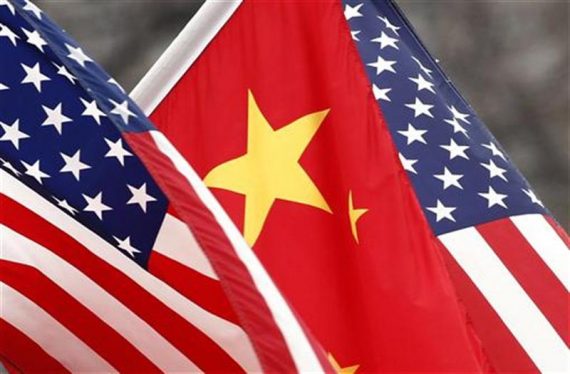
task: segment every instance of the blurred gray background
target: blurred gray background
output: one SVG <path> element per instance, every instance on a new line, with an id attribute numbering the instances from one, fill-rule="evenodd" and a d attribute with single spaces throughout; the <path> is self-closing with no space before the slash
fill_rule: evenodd
<path id="1" fill-rule="evenodd" d="M 569 156 L 570 101 L 569 97 L 570 3 L 566 1 L 535 1 L 399 0 L 400 5 L 433 55 L 440 60 L 440 64 L 505 148 L 547 206 L 568 231 L 570 222 L 569 207 Z M 202 4 L 202 1 L 181 0 L 38 0 L 35 2 L 61 25 L 128 90 L 132 89 Z"/>

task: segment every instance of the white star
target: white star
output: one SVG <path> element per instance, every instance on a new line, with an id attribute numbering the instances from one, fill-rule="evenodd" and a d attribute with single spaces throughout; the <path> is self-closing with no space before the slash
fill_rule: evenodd
<path id="1" fill-rule="evenodd" d="M 84 106 L 85 110 L 82 112 L 82 116 L 91 116 L 96 122 L 99 126 L 101 124 L 101 120 L 100 118 L 105 115 L 98 107 L 96 101 L 94 100 L 90 102 L 81 98 L 80 99 L 81 101 Z"/>
<path id="2" fill-rule="evenodd" d="M 454 207 L 447 207 L 438 199 L 435 207 L 426 207 L 427 210 L 435 214 L 436 216 L 436 222 L 438 222 L 443 219 L 447 219 L 454 222 L 456 221 L 452 215 L 452 212 L 456 210 L 458 208 Z"/>
<path id="3" fill-rule="evenodd" d="M 38 181 L 38 183 L 42 184 L 42 178 L 49 178 L 50 176 L 40 170 L 40 160 L 38 160 L 33 164 L 32 165 L 25 163 L 27 162 L 22 161 L 22 163 L 26 169 L 24 173 L 32 177 Z"/>
<path id="4" fill-rule="evenodd" d="M 134 255 L 141 252 L 141 251 L 132 246 L 130 242 L 130 237 L 128 236 L 123 240 L 115 236 L 112 237 L 117 241 L 118 245 L 117 244 L 118 247 L 126 252 L 133 258 L 136 256 Z"/>
<path id="5" fill-rule="evenodd" d="M 397 35 L 399 35 L 398 31 L 400 28 L 401 27 L 397 27 L 389 22 L 388 18 L 386 17 L 377 16 L 385 25 L 385 27 L 389 29 Z"/>
<path id="6" fill-rule="evenodd" d="M 68 117 L 62 114 L 62 102 L 52 109 L 46 106 L 42 106 L 47 116 L 47 117 L 42 124 L 42 126 L 54 126 L 57 131 L 61 136 L 62 133 L 62 127 L 64 123 L 72 122 L 71 118 Z"/>
<path id="7" fill-rule="evenodd" d="M 122 143 L 122 139 L 120 138 L 115 142 L 105 138 L 106 143 L 109 147 L 109 151 L 106 153 L 105 157 L 115 157 L 120 163 L 120 164 L 124 166 L 124 161 L 125 157 L 129 156 L 133 156 L 132 155 L 128 150 L 124 149 Z"/>
<path id="8" fill-rule="evenodd" d="M 400 152 L 399 154 L 399 158 L 402 165 L 404 169 L 405 170 L 415 174 L 417 174 L 417 172 L 413 166 L 415 164 L 419 161 L 418 160 L 408 159 L 406 159 Z"/>
<path id="9" fill-rule="evenodd" d="M 71 215 L 75 215 L 78 211 L 70 205 L 69 204 L 65 199 L 59 200 L 58 198 L 54 197 L 54 198 L 57 202 L 58 206 L 70 213 Z"/>
<path id="10" fill-rule="evenodd" d="M 90 57 L 86 55 L 80 47 L 74 47 L 68 44 L 65 45 L 70 53 L 66 56 L 70 59 L 75 60 L 80 66 L 85 67 L 85 62 L 91 62 L 93 61 Z"/>
<path id="11" fill-rule="evenodd" d="M 376 100 L 380 100 L 391 101 L 387 94 L 393 89 L 389 88 L 380 88 L 374 84 L 373 83 L 373 88 L 372 86 L 374 96 Z"/>
<path id="12" fill-rule="evenodd" d="M 40 8 L 39 8 L 29 0 L 26 0 L 26 5 L 22 8 L 34 14 L 36 18 L 41 19 L 42 17 L 42 12 Z"/>
<path id="13" fill-rule="evenodd" d="M 403 131 L 396 131 L 400 134 L 406 137 L 407 139 L 407 145 L 409 145 L 416 141 L 426 144 L 427 144 L 426 140 L 422 136 L 428 131 L 426 130 L 419 130 L 415 128 L 414 128 L 412 124 L 408 123 L 408 127 L 407 130 Z"/>
<path id="14" fill-rule="evenodd" d="M 9 87 L 1 83 L 0 84 L 0 91 L 4 90 L 8 90 L 9 88 Z"/>
<path id="15" fill-rule="evenodd" d="M 11 4 L 10 0 L 0 0 L 0 6 L 7 6 L 10 12 L 14 15 L 15 15 L 15 9 L 13 5 Z"/>
<path id="16" fill-rule="evenodd" d="M 20 37 L 16 34 L 9 28 L 5 25 L 0 23 L 0 37 L 7 37 L 14 46 L 16 46 L 16 39 L 20 39 Z"/>
<path id="17" fill-rule="evenodd" d="M 444 121 L 452 126 L 454 134 L 457 133 L 461 133 L 468 137 L 467 130 L 464 128 L 462 126 L 455 117 L 451 119 L 445 119 Z"/>
<path id="18" fill-rule="evenodd" d="M 60 169 L 60 172 L 71 172 L 78 182 L 80 179 L 80 172 L 83 170 L 89 169 L 92 167 L 86 164 L 85 164 L 80 161 L 80 150 L 77 151 L 73 156 L 69 156 L 63 153 L 60 154 L 66 164 Z"/>
<path id="19" fill-rule="evenodd" d="M 43 81 L 48 81 L 51 79 L 41 73 L 39 63 L 36 63 L 32 68 L 24 64 L 20 64 L 26 73 L 26 77 L 20 83 L 31 83 L 34 85 L 38 92 L 41 92 L 41 85 Z"/>
<path id="20" fill-rule="evenodd" d="M 132 195 L 127 204 L 138 204 L 145 213 L 147 209 L 147 203 L 155 201 L 157 199 L 147 194 L 146 189 L 146 183 L 144 183 L 138 188 L 128 185 L 127 185 Z"/>
<path id="21" fill-rule="evenodd" d="M 470 159 L 469 158 L 465 153 L 465 151 L 470 147 L 468 146 L 463 146 L 459 145 L 452 139 L 450 139 L 450 144 L 448 145 L 440 145 L 440 147 L 448 151 L 450 160 L 454 159 L 456 157 L 461 157 L 466 159 Z"/>
<path id="22" fill-rule="evenodd" d="M 487 193 L 479 193 L 480 196 L 488 200 L 488 208 L 490 208 L 494 206 L 494 205 L 498 205 L 504 208 L 507 208 L 507 206 L 503 200 L 507 197 L 507 195 L 498 193 L 490 186 L 489 185 L 489 189 Z"/>
<path id="23" fill-rule="evenodd" d="M 102 192 L 99 192 L 96 196 L 92 198 L 85 194 L 81 194 L 87 203 L 87 206 L 82 210 L 86 212 L 94 212 L 101 221 L 102 219 L 103 212 L 112 210 L 112 208 L 102 203 Z"/>
<path id="24" fill-rule="evenodd" d="M 443 181 L 443 188 L 444 190 L 448 188 L 449 187 L 454 186 L 460 189 L 464 189 L 463 188 L 459 182 L 459 181 L 463 176 L 463 175 L 451 173 L 447 168 L 448 167 L 444 167 L 444 169 L 443 174 L 438 174 L 434 175 L 435 178 L 440 180 Z"/>
<path id="25" fill-rule="evenodd" d="M 120 104 L 111 99 L 109 101 L 114 105 L 114 109 L 110 112 L 113 114 L 117 115 L 121 117 L 124 123 L 128 125 L 129 117 L 129 116 L 136 117 L 134 113 L 129 110 L 128 105 L 128 101 L 126 100 L 121 103 Z"/>
<path id="26" fill-rule="evenodd" d="M 0 157 L 0 162 L 4 168 L 11 171 L 14 175 L 19 176 L 21 175 L 21 172 L 14 167 L 11 163 L 1 158 Z"/>
<path id="27" fill-rule="evenodd" d="M 435 90 L 433 88 L 434 84 L 428 81 L 420 74 L 419 73 L 417 78 L 410 77 L 409 80 L 410 80 L 417 84 L 417 88 L 418 92 L 423 90 L 425 89 L 432 92 L 433 93 L 435 93 Z"/>
<path id="28" fill-rule="evenodd" d="M 432 70 L 431 70 L 427 68 L 422 64 L 420 60 L 413 56 L 412 57 L 412 58 L 418 65 L 421 71 L 423 72 L 431 78 Z"/>
<path id="29" fill-rule="evenodd" d="M 352 18 L 358 17 L 362 17 L 362 15 L 359 11 L 363 5 L 362 3 L 352 7 L 347 4 L 345 5 L 344 14 L 346 20 L 350 20 Z"/>
<path id="30" fill-rule="evenodd" d="M 362 31 L 360 30 L 356 30 L 352 31 L 351 29 L 350 33 L 351 31 L 351 36 L 354 41 L 360 41 L 358 37 L 356 36 Z"/>
<path id="31" fill-rule="evenodd" d="M 26 29 L 22 28 L 22 31 L 26 34 L 28 43 L 35 46 L 37 48 L 42 52 L 44 52 L 44 46 L 48 45 L 44 39 L 41 36 L 37 30 L 35 30 L 31 32 Z"/>
<path id="32" fill-rule="evenodd" d="M 503 160 L 507 161 L 505 156 L 497 147 L 493 142 L 489 142 L 489 144 L 482 144 L 483 147 L 488 149 L 491 150 L 493 156 L 498 156 L 502 158 Z"/>
<path id="33" fill-rule="evenodd" d="M 19 149 L 19 141 L 30 137 L 28 134 L 24 133 L 19 130 L 19 120 L 15 120 L 12 125 L 8 125 L 4 123 L 0 122 L 0 127 L 4 130 L 4 134 L 0 137 L 0 141 L 9 141 L 13 144 L 16 149 Z"/>
<path id="34" fill-rule="evenodd" d="M 425 115 L 429 117 L 433 118 L 433 114 L 429 111 L 434 107 L 433 105 L 425 104 L 417 97 L 416 96 L 415 103 L 411 104 L 405 104 L 405 106 L 409 108 L 414 110 L 414 118 L 416 118 L 421 115 Z"/>
<path id="35" fill-rule="evenodd" d="M 466 119 L 469 117 L 469 114 L 464 113 L 460 112 L 453 106 L 449 106 L 448 108 L 452 113 L 453 117 L 464 122 L 468 124 L 470 124 L 470 121 Z"/>
<path id="36" fill-rule="evenodd" d="M 537 197 L 533 191 L 529 189 L 528 190 L 524 189 L 521 190 L 530 198 L 532 203 L 535 203 L 541 206 L 542 207 L 544 207 L 543 203 Z"/>
<path id="37" fill-rule="evenodd" d="M 120 91 L 124 92 L 124 90 L 120 84 L 114 79 L 113 78 L 109 78 L 107 82 L 110 84 L 115 85 Z"/>
<path id="38" fill-rule="evenodd" d="M 57 68 L 57 74 L 62 76 L 69 80 L 72 84 L 75 84 L 75 81 L 78 79 L 72 75 L 63 64 L 61 66 L 55 63 L 52 64 Z"/>
<path id="39" fill-rule="evenodd" d="M 396 43 L 398 42 L 398 39 L 389 37 L 387 34 L 382 31 L 380 37 L 371 40 L 371 42 L 375 42 L 380 43 L 380 49 L 383 49 L 388 46 L 392 47 L 398 50 L 399 48 Z"/>
<path id="40" fill-rule="evenodd" d="M 370 66 L 376 68 L 376 74 L 379 75 L 383 72 L 385 71 L 389 71 L 395 73 L 396 73 L 395 68 L 394 70 L 393 66 L 398 61 L 394 61 L 386 60 L 380 56 L 378 56 L 376 62 L 372 63 L 368 63 L 367 66 Z"/>
<path id="41" fill-rule="evenodd" d="M 495 177 L 499 177 L 505 181 L 507 181 L 507 179 L 504 175 L 506 172 L 506 170 L 499 167 L 494 163 L 492 159 L 490 159 L 488 164 L 482 163 L 479 164 L 489 171 L 490 177 L 491 179 Z"/>

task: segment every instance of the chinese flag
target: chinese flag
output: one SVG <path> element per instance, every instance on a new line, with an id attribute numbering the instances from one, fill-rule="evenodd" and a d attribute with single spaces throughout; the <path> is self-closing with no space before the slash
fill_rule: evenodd
<path id="1" fill-rule="evenodd" d="M 404 171 L 382 115 L 379 111 L 344 17 L 341 2 L 249 2 L 241 4 L 203 52 L 154 111 L 150 118 L 170 139 L 212 190 L 233 219 L 281 289 L 327 352 L 334 367 L 345 372 L 420 371 L 474 372 L 485 368 L 479 343 L 473 336 L 456 296 L 434 237 L 429 228 Z"/>

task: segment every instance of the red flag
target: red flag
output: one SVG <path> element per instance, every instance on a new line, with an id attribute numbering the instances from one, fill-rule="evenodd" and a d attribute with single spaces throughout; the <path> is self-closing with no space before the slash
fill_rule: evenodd
<path id="1" fill-rule="evenodd" d="M 437 244 L 399 159 L 388 128 L 378 108 L 345 20 L 340 2 L 244 2 L 233 14 L 233 8 L 222 12 L 223 5 L 205 5 L 195 24 L 184 31 L 213 35 L 226 20 L 218 15 L 231 16 L 194 63 L 187 69 L 204 42 L 169 51 L 135 93 L 145 109 L 152 113 L 151 119 L 170 139 L 211 188 L 290 301 L 325 348 L 333 365 L 340 369 L 370 371 L 480 371 L 485 365 L 478 340 L 474 337 L 458 301 Z M 184 35 L 174 45 L 184 46 Z"/>

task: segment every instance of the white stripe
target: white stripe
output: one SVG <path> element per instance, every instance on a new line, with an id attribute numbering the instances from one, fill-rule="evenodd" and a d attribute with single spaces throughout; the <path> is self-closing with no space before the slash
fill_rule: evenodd
<path id="1" fill-rule="evenodd" d="M 170 214 L 166 214 L 153 247 L 154 250 L 171 259 L 199 272 L 204 275 L 213 279 L 218 279 L 209 261 L 205 255 L 191 232 L 183 222 Z"/>
<path id="2" fill-rule="evenodd" d="M 565 287 L 568 290 L 570 290 L 570 251 L 558 234 L 543 216 L 539 214 L 530 214 L 511 217 L 511 220 L 525 238 L 541 258 Z"/>
<path id="3" fill-rule="evenodd" d="M 22 294 L 4 283 L 0 283 L 1 307 L 1 317 L 37 344 L 49 355 L 71 372 L 118 372 L 112 366 L 50 315 Z"/>
<path id="4" fill-rule="evenodd" d="M 33 207 L 34 212 L 50 223 L 67 233 L 80 243 L 91 252 L 136 282 L 142 287 L 190 323 L 210 337 L 215 342 L 246 371 L 260 371 L 260 365 L 249 339 L 245 333 L 240 327 L 206 311 L 186 298 L 159 279 L 153 276 L 122 254 L 110 244 L 69 216 L 5 171 L 0 169 L 1 192 L 25 207 Z"/>
<path id="5" fill-rule="evenodd" d="M 542 372 L 562 371 L 570 369 L 569 352 L 564 342 L 530 298 L 477 230 L 473 228 L 468 228 L 438 236 L 439 238 L 462 268 L 468 275 L 490 304 L 538 368 Z"/>
<path id="6" fill-rule="evenodd" d="M 250 273 L 257 288 L 266 301 L 276 323 L 284 337 L 293 359 L 299 372 L 322 372 L 323 369 L 305 333 L 283 297 L 241 234 L 217 200 L 188 163 L 163 134 L 158 131 L 149 131 L 159 149 L 170 158 L 178 170 L 185 176 L 200 198 L 213 214 L 232 244 L 238 256 Z"/>
<path id="7" fill-rule="evenodd" d="M 239 0 L 226 0 L 224 1 L 208 1 L 201 6 L 199 10 L 158 60 L 133 90 L 130 96 L 142 108 L 146 115 L 150 115 L 198 57 L 243 1 Z"/>
<path id="8" fill-rule="evenodd" d="M 0 231 L 2 231 L 2 248 L 1 259 L 34 267 L 100 318 L 154 363 L 163 371 L 199 371 L 198 367 L 195 365 L 150 326 L 89 278 L 49 250 L 5 226 L 0 224 Z"/>

